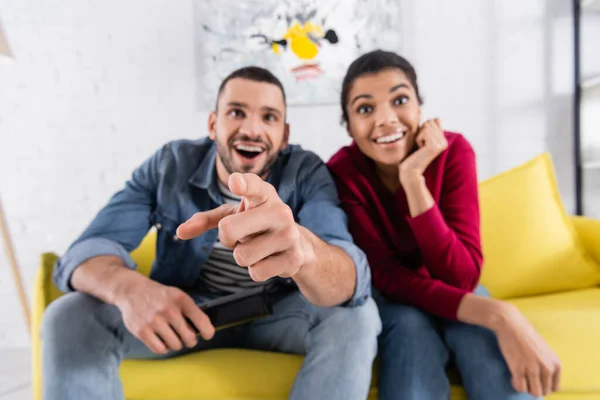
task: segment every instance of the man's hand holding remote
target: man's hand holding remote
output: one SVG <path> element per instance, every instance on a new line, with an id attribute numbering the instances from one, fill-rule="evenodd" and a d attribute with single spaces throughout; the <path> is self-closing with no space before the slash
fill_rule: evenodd
<path id="1" fill-rule="evenodd" d="M 159 354 L 165 354 L 170 350 L 177 351 L 184 347 L 195 347 L 198 339 L 194 327 L 206 341 L 214 336 L 215 329 L 206 314 L 198 308 L 191 297 L 180 289 L 161 284 L 137 272 L 124 267 L 122 260 L 115 256 L 98 256 L 90 259 L 74 271 L 71 282 L 74 288 L 92 295 L 119 308 L 126 328 L 152 351 Z M 186 318 L 195 326 L 191 327 Z"/>
<path id="2" fill-rule="evenodd" d="M 178 351 L 184 346 L 191 348 L 197 344 L 197 331 L 206 340 L 210 340 L 214 335 L 215 329 L 207 315 L 198 307 L 190 296 L 180 289 L 158 283 L 144 276 L 137 274 L 135 281 L 128 285 L 122 285 L 123 289 L 114 297 L 114 303 L 122 313 L 125 326 L 133 335 L 142 341 L 155 353 L 164 354 L 169 350 Z M 187 321 L 194 324 L 193 328 Z M 123 268 L 122 271 L 131 272 Z"/>

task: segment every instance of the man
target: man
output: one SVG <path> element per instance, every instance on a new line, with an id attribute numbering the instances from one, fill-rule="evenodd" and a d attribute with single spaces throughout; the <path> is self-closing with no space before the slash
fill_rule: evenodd
<path id="1" fill-rule="evenodd" d="M 208 120 L 209 139 L 169 142 L 135 171 L 123 190 L 117 192 L 55 266 L 54 281 L 62 291 L 71 292 L 52 303 L 45 312 L 42 327 L 43 343 L 43 399 L 124 399 L 117 369 L 123 358 L 157 358 L 213 348 L 235 347 L 307 354 L 290 394 L 292 399 L 366 399 L 381 325 L 377 310 L 369 295 L 370 279 L 365 255 L 352 243 L 332 179 L 319 157 L 288 143 L 285 96 L 281 83 L 269 71 L 251 66 L 234 72 L 221 83 L 216 108 Z M 273 315 L 218 332 L 196 303 L 259 286 L 273 295 Z M 157 230 L 157 256 L 149 279 L 137 272 L 130 254 L 153 225 Z"/>

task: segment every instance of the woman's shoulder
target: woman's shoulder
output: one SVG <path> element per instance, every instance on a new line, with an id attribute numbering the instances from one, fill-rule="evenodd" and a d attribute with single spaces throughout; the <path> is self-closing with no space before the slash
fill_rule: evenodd
<path id="1" fill-rule="evenodd" d="M 474 150 L 471 144 L 464 135 L 456 132 L 445 131 L 444 133 L 448 143 L 448 147 L 440 158 L 439 167 L 446 171 L 446 179 L 449 175 L 450 171 L 455 171 L 459 174 L 463 174 L 465 170 L 471 170 L 476 169 L 476 158 Z"/>
<path id="2" fill-rule="evenodd" d="M 463 134 L 456 132 L 448 131 L 444 131 L 444 134 L 448 143 L 448 153 L 454 153 L 464 151 L 466 150 L 473 151 L 472 147 L 470 143 Z"/>
<path id="3" fill-rule="evenodd" d="M 360 155 L 356 153 L 355 144 L 350 144 L 352 145 L 345 146 L 340 149 L 331 157 L 327 163 L 327 165 L 331 172 L 340 177 L 352 174 L 356 171 L 356 167 L 355 163 L 357 162 Z"/>

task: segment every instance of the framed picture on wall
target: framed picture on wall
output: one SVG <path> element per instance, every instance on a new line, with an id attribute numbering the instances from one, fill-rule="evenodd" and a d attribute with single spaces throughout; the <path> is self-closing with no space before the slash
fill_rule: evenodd
<path id="1" fill-rule="evenodd" d="M 290 105 L 329 104 L 337 103 L 344 73 L 351 62 L 361 54 L 376 48 L 400 51 L 402 46 L 401 9 L 400 0 L 206 0 L 196 0 L 194 4 L 196 59 L 196 66 L 200 109 L 207 110 L 213 109 L 219 84 L 230 72 L 243 66 L 256 65 L 269 69 L 283 82 Z"/>

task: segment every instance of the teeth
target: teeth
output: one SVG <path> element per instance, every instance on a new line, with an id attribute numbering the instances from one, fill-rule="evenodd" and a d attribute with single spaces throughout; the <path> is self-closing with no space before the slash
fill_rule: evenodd
<path id="1" fill-rule="evenodd" d="M 378 138 L 376 141 L 376 143 L 390 143 L 403 138 L 404 137 L 404 133 L 403 132 L 399 132 L 394 134 Z"/>
<path id="2" fill-rule="evenodd" d="M 259 153 L 263 151 L 263 149 L 259 147 L 255 146 L 239 145 L 235 147 L 238 151 L 239 150 L 250 152 L 254 152 Z"/>

